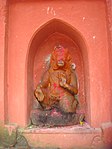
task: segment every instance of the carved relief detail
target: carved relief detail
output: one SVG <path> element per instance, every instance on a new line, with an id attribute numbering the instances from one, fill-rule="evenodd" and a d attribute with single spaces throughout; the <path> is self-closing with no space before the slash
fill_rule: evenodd
<path id="1" fill-rule="evenodd" d="M 103 147 L 104 143 L 102 137 L 103 136 L 97 135 L 93 137 L 91 143 L 90 147 L 91 145 L 91 149 L 95 149 L 99 147 L 99 148 L 102 147 Z"/>

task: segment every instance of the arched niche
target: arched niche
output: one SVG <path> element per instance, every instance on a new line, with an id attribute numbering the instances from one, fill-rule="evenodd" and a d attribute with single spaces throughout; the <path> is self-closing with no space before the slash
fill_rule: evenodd
<path id="1" fill-rule="evenodd" d="M 69 50 L 72 56 L 73 61 L 76 65 L 76 71 L 78 79 L 79 85 L 79 101 L 81 106 L 80 110 L 85 111 L 86 116 L 86 120 L 89 122 L 90 121 L 90 117 L 89 112 L 90 114 L 89 105 L 89 75 L 87 47 L 85 41 L 80 32 L 73 27 L 67 23 L 61 20 L 57 19 L 52 19 L 40 27 L 34 34 L 30 42 L 28 51 L 27 60 L 27 75 L 26 73 L 27 79 L 27 118 L 28 120 L 29 116 L 32 106 L 32 104 L 34 97 L 33 95 L 35 86 L 37 85 L 40 79 L 42 74 L 45 70 L 46 65 L 45 62 L 54 48 L 55 44 L 61 44 Z"/>

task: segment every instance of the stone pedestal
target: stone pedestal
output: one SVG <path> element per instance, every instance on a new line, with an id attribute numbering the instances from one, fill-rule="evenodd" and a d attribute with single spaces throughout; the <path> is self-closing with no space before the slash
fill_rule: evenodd
<path id="1" fill-rule="evenodd" d="M 75 126 L 62 127 L 50 128 L 38 128 L 26 129 L 23 134 L 27 140 L 29 144 L 29 146 L 34 147 L 46 148 L 59 149 L 65 149 L 84 148 L 82 149 L 86 148 L 95 147 L 99 148 L 103 146 L 102 132 L 101 128 L 92 128 L 88 125 L 86 123 L 82 125 L 84 126 L 77 125 Z"/>

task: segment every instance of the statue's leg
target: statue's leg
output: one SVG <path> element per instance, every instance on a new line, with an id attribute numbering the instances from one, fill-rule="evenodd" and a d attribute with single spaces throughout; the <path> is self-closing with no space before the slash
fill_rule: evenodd
<path id="1" fill-rule="evenodd" d="M 65 94 L 64 96 L 60 98 L 59 105 L 62 111 L 67 112 L 71 112 L 75 113 L 76 112 L 77 102 L 73 95 L 69 94 Z"/>

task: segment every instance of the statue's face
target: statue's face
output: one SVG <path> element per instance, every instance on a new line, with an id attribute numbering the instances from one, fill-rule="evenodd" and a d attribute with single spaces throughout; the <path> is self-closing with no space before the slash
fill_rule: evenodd
<path id="1" fill-rule="evenodd" d="M 59 47 L 60 46 L 56 47 L 52 53 L 51 58 L 50 64 L 51 68 L 55 69 L 62 68 L 66 69 L 70 69 L 71 65 L 71 57 L 67 49 L 66 49 L 61 46 Z"/>
<path id="2" fill-rule="evenodd" d="M 58 60 L 57 64 L 59 67 L 63 67 L 65 64 L 66 63 L 62 60 Z"/>
<path id="3" fill-rule="evenodd" d="M 63 67 L 65 65 L 66 53 L 65 49 L 62 47 L 58 47 L 55 51 L 55 53 L 57 64 L 59 67 Z"/>

